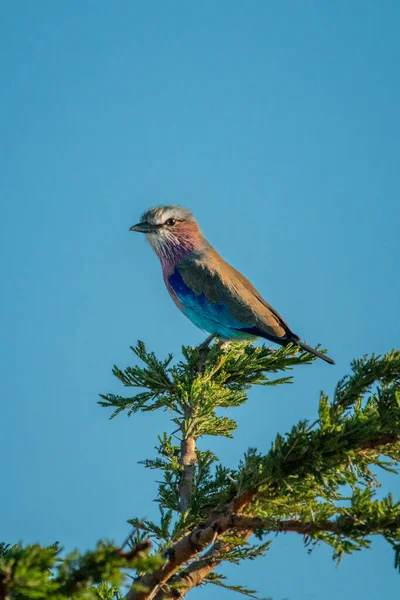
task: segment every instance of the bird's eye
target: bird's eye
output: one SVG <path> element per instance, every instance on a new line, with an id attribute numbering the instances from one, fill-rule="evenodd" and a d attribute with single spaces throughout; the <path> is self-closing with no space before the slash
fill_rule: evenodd
<path id="1" fill-rule="evenodd" d="M 168 219 L 167 219 L 166 223 L 168 226 L 172 226 L 175 225 L 176 221 L 174 218 L 170 218 Z"/>

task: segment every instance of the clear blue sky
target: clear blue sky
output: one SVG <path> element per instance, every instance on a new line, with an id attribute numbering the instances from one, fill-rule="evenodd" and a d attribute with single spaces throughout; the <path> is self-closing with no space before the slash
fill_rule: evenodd
<path id="1" fill-rule="evenodd" d="M 240 431 L 236 441 L 210 440 L 211 448 L 233 467 L 249 445 L 267 451 L 277 431 L 284 433 L 298 419 L 315 417 L 320 388 L 330 393 L 353 357 L 400 347 L 399 272 L 400 4 L 394 1 L 366 2 L 257 1 L 149 2 L 124 1 L 38 2 L 15 0 L 2 6 L 0 40 L 1 171 L 2 341 L 2 483 L 0 493 L 1 535 L 5 540 L 48 543 L 58 540 L 67 547 L 92 548 L 98 538 L 109 537 L 120 543 L 128 533 L 128 517 L 156 517 L 154 473 L 146 472 L 136 461 L 152 455 L 157 433 L 171 428 L 166 413 L 108 419 L 109 413 L 96 404 L 99 392 L 124 392 L 110 372 L 114 362 L 124 368 L 133 359 L 128 346 L 140 338 L 162 356 L 184 344 L 198 344 L 205 336 L 177 311 L 163 286 L 158 262 L 141 236 L 127 232 L 146 207 L 161 203 L 178 203 L 193 209 L 210 241 L 236 267 L 243 271 L 308 343 L 322 343 L 337 361 L 335 368 L 320 362 L 295 371 L 295 384 L 282 389 L 252 390 L 248 404 L 235 412 Z M 372 550 L 347 558 L 337 570 L 326 547 L 308 557 L 298 536 L 279 537 L 264 560 L 227 570 L 232 583 L 247 583 L 276 600 L 351 600 L 393 597 L 400 587 L 389 545 L 375 541 Z M 196 598 L 229 598 L 233 594 L 212 587 L 193 593 Z M 383 480 L 400 495 L 397 479 L 386 476 Z"/>

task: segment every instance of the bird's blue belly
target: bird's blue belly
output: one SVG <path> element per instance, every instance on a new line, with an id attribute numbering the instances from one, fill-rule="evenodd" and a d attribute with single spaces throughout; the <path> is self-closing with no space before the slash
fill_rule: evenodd
<path id="1" fill-rule="evenodd" d="M 211 334 L 215 334 L 221 341 L 244 340 L 253 340 L 257 337 L 239 329 L 236 329 L 217 322 L 207 317 L 207 315 L 185 306 L 182 311 L 197 327 Z"/>

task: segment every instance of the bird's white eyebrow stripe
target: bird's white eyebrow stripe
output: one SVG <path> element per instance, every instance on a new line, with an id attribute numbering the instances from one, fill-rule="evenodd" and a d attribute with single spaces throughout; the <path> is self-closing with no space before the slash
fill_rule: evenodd
<path id="1" fill-rule="evenodd" d="M 169 217 L 165 222 L 157 224 L 155 223 L 148 223 L 150 224 L 154 227 L 160 228 L 164 226 L 167 222 L 169 220 L 172 218 L 173 218 L 175 222 L 183 222 L 183 219 L 178 219 L 173 217 Z"/>
<path id="2" fill-rule="evenodd" d="M 146 221 L 148 223 L 153 225 L 157 225 L 164 224 L 169 218 L 173 218 L 177 220 L 183 221 L 188 220 L 194 220 L 192 213 L 188 210 L 176 205 L 169 205 L 165 206 L 157 206 L 153 208 L 146 211 L 142 216 L 142 221 Z"/>

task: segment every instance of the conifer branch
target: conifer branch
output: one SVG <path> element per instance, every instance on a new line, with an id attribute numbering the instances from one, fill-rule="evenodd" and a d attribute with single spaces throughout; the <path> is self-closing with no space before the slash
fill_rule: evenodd
<path id="1" fill-rule="evenodd" d="M 270 375 L 314 360 L 308 353 L 297 354 L 298 349 L 290 346 L 271 352 L 268 348 L 236 343 L 225 350 L 214 344 L 205 354 L 200 348 L 183 348 L 184 360 L 173 366 L 170 355 L 164 362 L 159 360 L 140 343 L 134 350 L 146 366 L 113 371 L 126 387 L 141 387 L 145 389 L 129 399 L 110 394 L 103 397 L 101 404 L 129 414 L 138 410 L 169 409 L 176 414 L 174 421 L 182 432 L 181 447 L 173 445 L 171 436 L 160 437 L 159 459 L 143 461 L 147 467 L 162 469 L 165 479 L 160 483 L 158 499 L 162 513 L 161 527 L 147 521 L 143 530 L 156 538 L 164 551 L 165 562 L 160 568 L 136 578 L 127 598 L 137 600 L 182 596 L 193 587 L 207 581 L 213 570 L 222 560 L 235 561 L 257 555 L 257 551 L 242 548 L 245 539 L 253 533 L 292 531 L 303 534 L 309 539 L 325 541 L 333 546 L 336 558 L 362 544 L 362 536 L 381 531 L 382 522 L 371 519 L 362 531 L 345 521 L 342 513 L 335 511 L 335 501 L 340 499 L 339 488 L 346 483 L 360 490 L 362 485 L 377 483 L 369 465 L 378 465 L 391 470 L 400 459 L 400 353 L 395 351 L 383 357 L 366 357 L 352 364 L 353 373 L 340 381 L 332 404 L 323 394 L 320 401 L 319 420 L 312 426 L 302 421 L 285 436 L 278 435 L 269 453 L 262 455 L 251 449 L 235 471 L 216 465 L 213 453 L 196 450 L 196 439 L 205 435 L 224 435 L 230 437 L 236 425 L 231 418 L 217 416 L 216 409 L 238 407 L 247 400 L 246 391 L 253 385 L 275 385 L 291 382 L 288 376 L 270 380 Z M 400 534 L 393 530 L 392 546 L 400 548 Z M 342 544 L 340 540 L 346 526 L 350 537 Z M 367 399 L 375 381 L 380 385 Z M 317 517 L 310 522 L 310 511 Z M 175 520 L 176 510 L 182 515 Z"/>
<path id="2" fill-rule="evenodd" d="M 125 599 L 129 600 L 152 600 L 163 585 L 177 572 L 180 567 L 196 557 L 202 551 L 222 534 L 234 529 L 236 516 L 250 506 L 256 499 L 259 492 L 268 489 L 268 497 L 273 498 L 280 490 L 280 485 L 278 481 L 262 479 L 258 484 L 242 491 L 220 512 L 212 514 L 175 544 L 168 549 L 168 559 L 164 565 L 153 573 L 144 575 L 139 581 L 140 586 L 149 591 L 131 589 Z M 370 453 L 374 453 L 388 444 L 398 444 L 400 440 L 400 434 L 383 433 L 372 438 L 346 440 L 346 450 L 366 456 Z M 287 461 L 285 476 L 303 474 L 305 469 L 310 466 L 311 454 L 306 452 L 301 458 Z M 339 455 L 329 449 L 324 453 L 325 465 L 319 465 L 321 474 L 334 468 L 347 459 L 347 455 Z M 311 448 L 313 454 L 317 448 Z"/>

